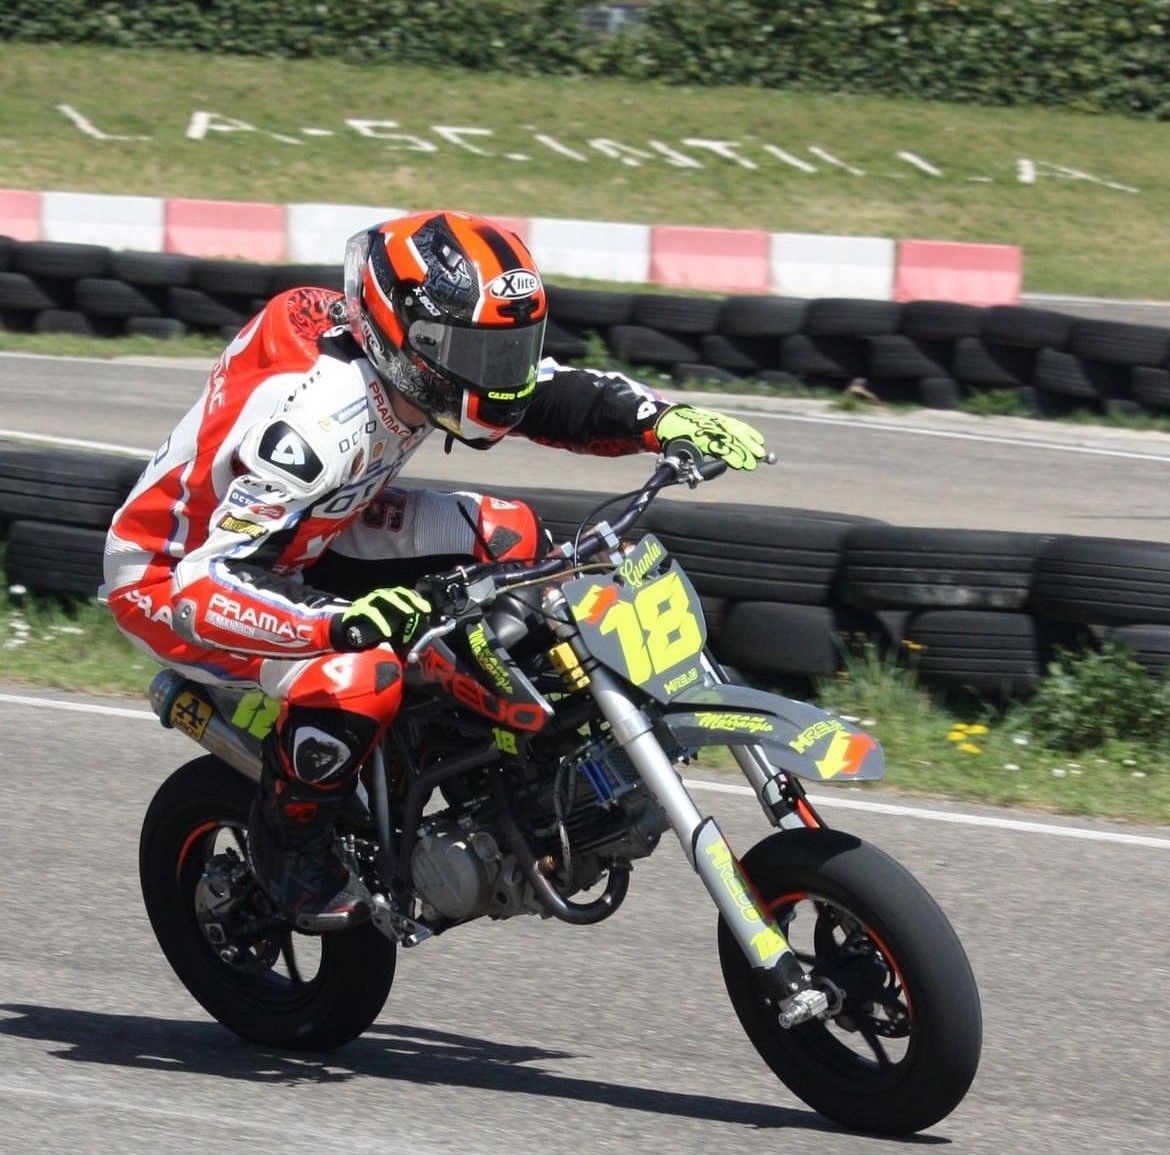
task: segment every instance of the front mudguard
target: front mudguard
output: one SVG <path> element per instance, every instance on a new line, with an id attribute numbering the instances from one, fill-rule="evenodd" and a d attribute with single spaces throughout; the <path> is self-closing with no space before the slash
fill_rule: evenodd
<path id="1" fill-rule="evenodd" d="M 682 748 L 709 746 L 759 746 L 777 769 L 817 782 L 874 781 L 884 776 L 885 760 L 880 745 L 871 735 L 810 704 L 742 686 L 723 684 L 686 690 L 671 699 L 659 721 Z"/>

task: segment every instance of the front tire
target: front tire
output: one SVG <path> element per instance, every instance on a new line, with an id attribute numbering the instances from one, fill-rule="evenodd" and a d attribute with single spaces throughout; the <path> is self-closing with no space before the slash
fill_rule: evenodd
<path id="1" fill-rule="evenodd" d="M 215 1019 L 245 1040 L 262 1045 L 310 1050 L 328 1050 L 358 1037 L 378 1016 L 392 987 L 397 947 L 370 924 L 317 937 L 297 934 L 282 926 L 243 940 L 213 946 L 200 921 L 200 909 L 207 910 L 208 890 L 204 876 L 209 863 L 228 864 L 239 878 L 242 892 L 251 892 L 244 834 L 255 787 L 220 759 L 206 755 L 182 766 L 163 783 L 150 804 L 142 828 L 139 851 L 140 882 L 148 915 L 161 948 L 182 984 Z M 264 899 L 240 899 L 258 902 L 257 915 L 264 917 Z M 222 955 L 225 946 L 237 953 L 230 962 Z"/>
<path id="2" fill-rule="evenodd" d="M 764 906 L 784 931 L 806 970 L 832 984 L 844 997 L 835 1015 L 786 1030 L 779 1026 L 775 1001 L 762 986 L 722 918 L 717 929 L 720 961 L 730 999 L 744 1030 L 769 1067 L 794 1094 L 823 1115 L 848 1128 L 864 1132 L 895 1135 L 921 1131 L 947 1116 L 964 1097 L 976 1073 L 981 1048 L 982 1020 L 977 987 L 963 948 L 942 911 L 917 880 L 883 852 L 843 832 L 810 829 L 778 832 L 753 847 L 742 863 Z"/>

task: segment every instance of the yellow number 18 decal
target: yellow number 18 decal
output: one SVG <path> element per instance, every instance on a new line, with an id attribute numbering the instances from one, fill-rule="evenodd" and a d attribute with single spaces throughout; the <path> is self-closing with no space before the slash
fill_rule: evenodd
<path id="1" fill-rule="evenodd" d="M 615 632 L 632 682 L 640 686 L 655 674 L 661 674 L 698 653 L 703 643 L 700 625 L 690 606 L 690 598 L 676 570 L 639 590 L 633 602 L 619 601 L 610 608 L 599 628 L 602 634 Z"/>

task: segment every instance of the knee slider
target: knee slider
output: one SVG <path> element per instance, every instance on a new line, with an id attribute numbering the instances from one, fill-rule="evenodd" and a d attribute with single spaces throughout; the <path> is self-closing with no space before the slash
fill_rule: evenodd
<path id="1" fill-rule="evenodd" d="M 344 711 L 292 706 L 286 712 L 277 734 L 282 763 L 291 777 L 304 783 L 320 787 L 337 788 L 351 781 L 376 740 L 379 725 L 374 719 Z"/>

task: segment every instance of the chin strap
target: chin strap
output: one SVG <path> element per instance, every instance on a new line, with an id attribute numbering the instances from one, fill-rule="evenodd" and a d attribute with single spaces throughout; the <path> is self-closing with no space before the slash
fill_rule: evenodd
<path id="1" fill-rule="evenodd" d="M 451 453 L 455 439 L 453 434 L 447 431 L 444 444 L 444 452 L 447 456 Z"/>

